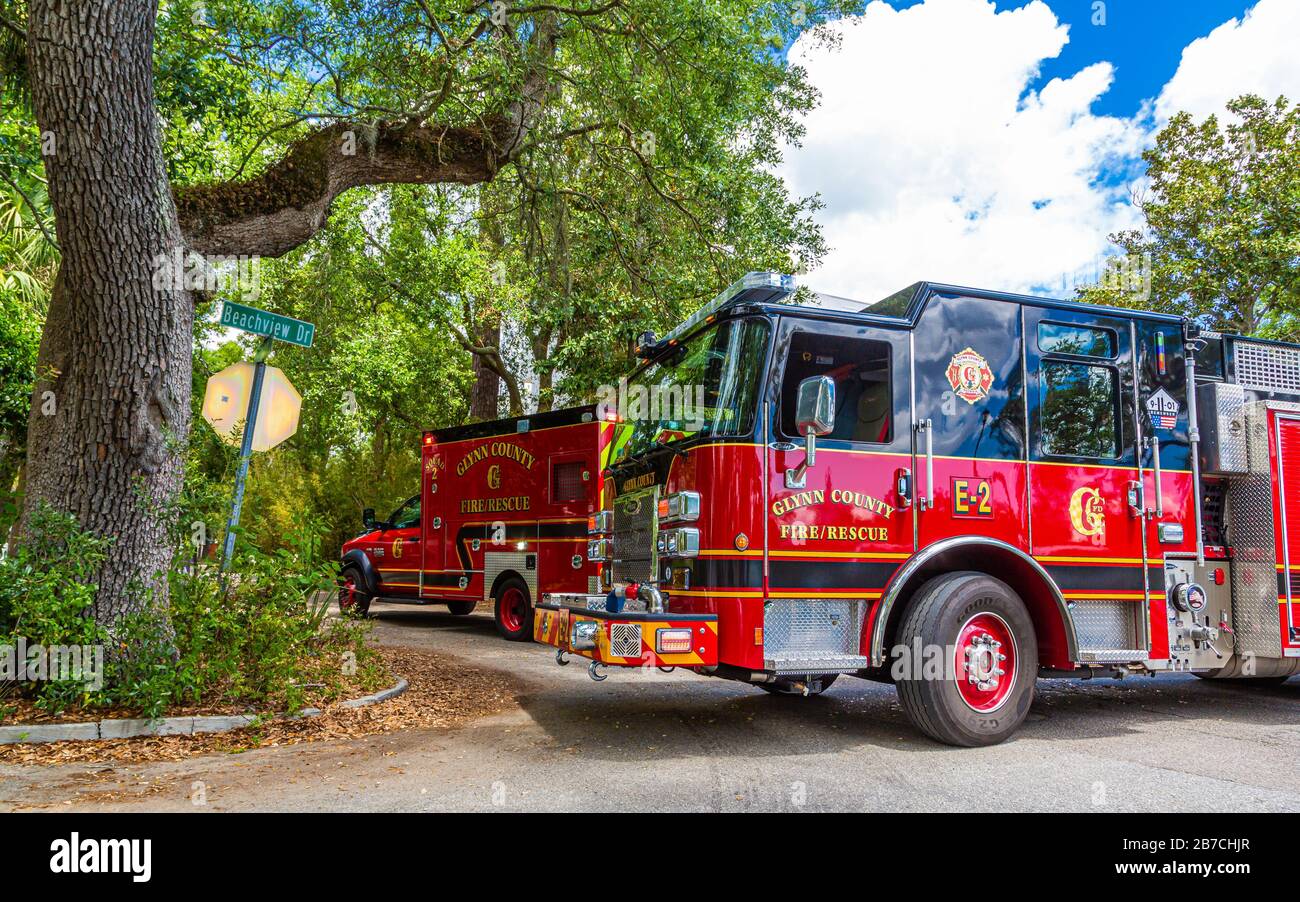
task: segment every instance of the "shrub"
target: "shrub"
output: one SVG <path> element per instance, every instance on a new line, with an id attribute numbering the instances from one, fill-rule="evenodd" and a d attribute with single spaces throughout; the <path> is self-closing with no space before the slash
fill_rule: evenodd
<path id="1" fill-rule="evenodd" d="M 268 555 L 245 543 L 223 585 L 211 564 L 171 573 L 169 611 L 152 608 L 119 618 L 107 632 L 89 616 L 96 588 L 91 580 L 112 543 L 81 531 L 71 516 L 40 510 L 31 517 L 26 541 L 11 558 L 0 561 L 0 643 L 16 643 L 20 637 L 47 645 L 105 645 L 103 684 L 91 689 L 82 680 L 8 682 L 0 692 L 19 690 L 43 710 L 120 708 L 154 719 L 177 705 L 234 706 L 262 711 L 299 709 L 311 688 L 314 699 L 331 700 L 355 687 L 377 689 L 386 679 L 377 654 L 365 644 L 369 626 L 363 621 L 324 618 L 335 583 L 335 565 L 321 558 L 317 524 L 304 521 L 287 537 L 287 546 Z"/>
<path id="2" fill-rule="evenodd" d="M 19 639 L 25 639 L 28 646 L 102 646 L 108 636 L 90 615 L 96 588 L 91 581 L 113 542 L 81 531 L 73 517 L 40 506 L 32 512 L 28 522 L 27 541 L 0 563 L 0 645 L 17 646 Z M 83 680 L 45 680 L 26 683 L 39 707 L 49 710 L 59 710 L 87 701 L 88 691 Z M 7 696 L 15 689 L 13 680 L 0 687 L 0 695 Z"/>

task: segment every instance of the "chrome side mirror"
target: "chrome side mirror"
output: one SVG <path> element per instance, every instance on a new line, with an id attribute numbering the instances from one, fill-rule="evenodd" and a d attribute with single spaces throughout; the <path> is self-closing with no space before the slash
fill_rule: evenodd
<path id="1" fill-rule="evenodd" d="M 815 464 L 816 440 L 817 435 L 827 435 L 833 431 L 835 416 L 835 384 L 831 378 L 823 375 L 810 377 L 800 382 L 797 393 L 796 412 L 796 430 L 805 437 L 806 445 L 805 460 L 796 468 L 786 470 L 786 487 L 793 489 L 804 488 L 807 469 Z"/>

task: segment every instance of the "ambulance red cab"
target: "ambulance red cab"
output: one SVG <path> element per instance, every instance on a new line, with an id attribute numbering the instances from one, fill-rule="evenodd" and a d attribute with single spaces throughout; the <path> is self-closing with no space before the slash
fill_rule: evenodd
<path id="1" fill-rule="evenodd" d="M 380 522 L 369 509 L 364 516 L 367 532 L 343 545 L 339 607 L 367 612 L 372 599 L 419 604 L 446 604 L 452 614 L 467 615 L 480 603 L 491 603 L 498 632 L 509 640 L 527 640 L 532 634 L 532 611 L 541 591 L 596 592 L 602 564 L 585 558 L 588 517 L 598 506 L 612 424 L 597 422 L 593 405 L 424 433 L 420 490 Z"/>

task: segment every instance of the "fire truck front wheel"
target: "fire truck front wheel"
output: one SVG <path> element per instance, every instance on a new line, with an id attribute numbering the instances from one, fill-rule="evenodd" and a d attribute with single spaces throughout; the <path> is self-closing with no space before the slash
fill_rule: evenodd
<path id="1" fill-rule="evenodd" d="M 368 613 L 371 601 L 371 595 L 365 590 L 366 583 L 360 570 L 352 565 L 344 569 L 342 573 L 338 599 L 338 604 L 341 611 L 352 611 L 363 617 Z"/>
<path id="2" fill-rule="evenodd" d="M 500 583 L 494 593 L 494 619 L 497 630 L 502 637 L 510 641 L 526 641 L 532 638 L 533 612 L 527 584 L 519 577 L 510 577 Z"/>
<path id="3" fill-rule="evenodd" d="M 449 612 L 453 615 L 462 616 L 472 613 L 476 606 L 476 602 L 472 601 L 453 601 L 448 603 Z"/>
<path id="4" fill-rule="evenodd" d="M 966 747 L 987 746 L 1003 741 L 1023 723 L 1033 699 L 1038 654 L 1033 624 L 1021 599 L 1004 582 L 979 572 L 956 572 L 933 578 L 919 589 L 906 610 L 897 638 L 894 664 L 901 704 L 912 722 L 925 733 L 943 743 Z"/>

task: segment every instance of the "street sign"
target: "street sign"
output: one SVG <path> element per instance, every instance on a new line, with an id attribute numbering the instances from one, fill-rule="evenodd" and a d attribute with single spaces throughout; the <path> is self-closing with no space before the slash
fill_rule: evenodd
<path id="1" fill-rule="evenodd" d="M 221 325 L 234 328 L 286 342 L 306 348 L 311 347 L 314 339 L 314 324 L 278 314 L 260 310 L 230 301 L 224 301 L 221 316 Z"/>

